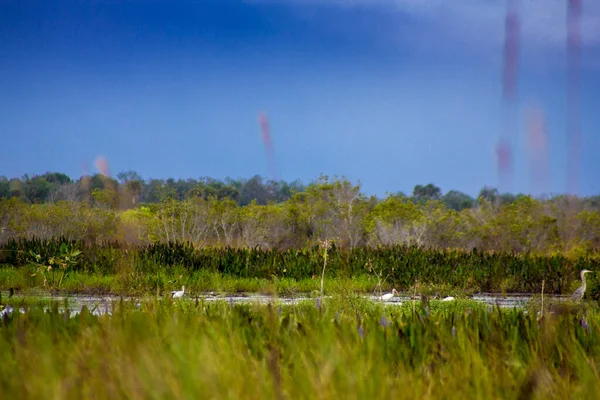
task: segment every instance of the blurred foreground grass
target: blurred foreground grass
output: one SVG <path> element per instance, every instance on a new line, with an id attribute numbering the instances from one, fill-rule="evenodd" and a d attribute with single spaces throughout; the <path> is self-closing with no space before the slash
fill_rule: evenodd
<path id="1" fill-rule="evenodd" d="M 2 321 L 0 326 L 0 392 L 3 398 L 34 399 L 130 398 L 135 399 L 270 399 L 349 399 L 392 398 L 400 399 L 593 398 L 600 392 L 598 373 L 600 357 L 600 314 L 596 308 L 580 307 L 549 315 L 539 322 L 535 310 L 498 309 L 470 301 L 417 303 L 407 302 L 398 307 L 365 300 L 353 294 L 292 305 L 231 304 L 227 302 L 180 301 L 148 299 L 138 306 L 128 302 L 115 302 L 112 315 L 93 316 L 85 308 L 76 317 L 63 313 L 56 302 L 46 311 L 40 306 L 30 305 L 24 314 L 14 313 Z"/>

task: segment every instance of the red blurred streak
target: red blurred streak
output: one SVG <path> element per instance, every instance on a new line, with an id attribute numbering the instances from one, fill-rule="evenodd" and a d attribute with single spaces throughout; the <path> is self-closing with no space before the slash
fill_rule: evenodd
<path id="1" fill-rule="evenodd" d="M 496 147 L 496 153 L 498 161 L 499 166 L 502 171 L 509 173 L 511 166 L 511 151 L 509 143 L 505 139 L 501 139 Z"/>
<path id="2" fill-rule="evenodd" d="M 499 187 L 500 191 L 509 189 L 508 185 L 512 170 L 512 158 L 511 139 L 515 136 L 516 126 L 516 112 L 514 108 L 517 96 L 517 82 L 519 43 L 520 24 L 517 5 L 517 0 L 507 0 L 507 7 L 505 19 L 505 35 L 503 53 L 504 58 L 503 62 L 502 81 L 503 98 L 505 105 L 505 125 L 500 139 L 496 147 L 496 152 L 498 165 L 499 181 Z"/>
<path id="3" fill-rule="evenodd" d="M 270 125 L 267 116 L 263 113 L 262 112 L 259 116 L 259 122 L 261 129 L 262 139 L 269 152 L 272 152 L 272 144 L 270 132 Z"/>
<path id="4" fill-rule="evenodd" d="M 547 190 L 549 165 L 548 164 L 548 141 L 547 130 L 544 111 L 540 107 L 536 107 L 528 111 L 527 131 L 528 133 L 528 145 L 530 160 L 530 185 L 532 191 L 539 190 L 543 192 Z"/>
<path id="5" fill-rule="evenodd" d="M 520 25 L 517 10 L 516 0 L 508 0 L 507 9 L 507 13 L 505 19 L 505 31 L 504 54 L 503 87 L 503 94 L 506 101 L 514 101 L 516 97 L 517 78 L 518 58 L 518 45 Z"/>
<path id="6" fill-rule="evenodd" d="M 580 79 L 579 75 L 580 63 L 580 47 L 581 43 L 579 22 L 581 13 L 581 0 L 568 0 L 567 27 L 567 94 L 567 144 L 569 152 L 567 166 L 567 184 L 569 193 L 577 196 L 579 187 L 579 165 L 581 142 L 580 109 Z"/>
<path id="7" fill-rule="evenodd" d="M 270 124 L 268 118 L 265 113 L 259 113 L 259 123 L 261 130 L 262 139 L 265 145 L 267 153 L 268 162 L 270 165 L 269 167 L 271 176 L 273 180 L 277 180 L 277 176 L 275 167 L 274 152 L 270 129 Z"/>
<path id="8" fill-rule="evenodd" d="M 109 175 L 109 169 L 107 160 L 102 156 L 100 156 L 96 159 L 95 163 L 96 167 L 99 171 L 102 174 L 108 177 Z"/>
<path id="9" fill-rule="evenodd" d="M 82 170 L 82 174 L 80 178 L 80 183 L 82 191 L 81 194 L 84 201 L 89 201 L 89 196 L 88 191 L 90 187 L 90 176 L 88 170 L 88 163 L 84 161 L 81 165 Z"/>
<path id="10" fill-rule="evenodd" d="M 81 165 L 82 172 L 82 176 L 84 176 L 88 175 L 88 166 L 87 162 L 83 161 Z"/>

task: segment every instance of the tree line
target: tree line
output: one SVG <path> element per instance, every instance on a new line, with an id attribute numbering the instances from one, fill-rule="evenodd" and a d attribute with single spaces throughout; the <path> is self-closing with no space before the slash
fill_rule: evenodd
<path id="1" fill-rule="evenodd" d="M 25 178 L 19 188 L 10 180 L 10 195 L 0 200 L 0 242 L 20 238 L 51 238 L 59 236 L 72 240 L 98 242 L 115 240 L 136 244 L 163 242 L 190 242 L 197 246 L 215 246 L 277 248 L 300 248 L 316 245 L 325 239 L 334 240 L 337 246 L 345 247 L 409 245 L 440 249 L 450 248 L 516 252 L 585 254 L 600 251 L 600 209 L 595 199 L 564 196 L 537 199 L 527 195 L 508 196 L 499 194 L 495 189 L 484 188 L 477 200 L 452 190 L 444 195 L 436 185 L 417 185 L 410 196 L 399 193 L 388 194 L 384 199 L 365 195 L 359 186 L 345 179 L 333 179 L 323 176 L 307 185 L 270 182 L 257 177 L 244 181 L 164 181 L 152 190 L 153 184 L 138 179 L 134 173 L 118 174 L 119 181 L 100 175 L 70 181 L 61 175 L 49 175 L 29 179 L 35 181 L 43 178 L 52 188 L 47 190 L 46 201 L 41 201 Z"/>
<path id="2" fill-rule="evenodd" d="M 247 179 L 231 179 L 219 180 L 207 177 L 196 179 L 153 179 L 145 180 L 135 171 L 126 171 L 117 174 L 116 179 L 101 174 L 85 175 L 76 180 L 63 173 L 50 172 L 40 175 L 9 179 L 0 175 L 0 198 L 17 198 L 28 203 L 43 203 L 64 200 L 76 201 L 89 200 L 93 201 L 93 192 L 100 190 L 114 193 L 115 201 L 122 207 L 128 208 L 141 204 L 159 203 L 164 197 L 174 197 L 182 200 L 188 198 L 200 196 L 204 198 L 215 197 L 221 199 L 230 198 L 240 205 L 245 205 L 256 199 L 261 205 L 270 202 L 281 202 L 289 199 L 292 193 L 304 190 L 304 185 L 299 181 L 288 182 L 282 181 L 267 181 L 258 175 Z"/>
<path id="3" fill-rule="evenodd" d="M 174 198 L 181 200 L 200 197 L 207 199 L 214 197 L 218 199 L 230 199 L 240 206 L 244 206 L 254 202 L 260 205 L 285 202 L 296 193 L 304 192 L 308 186 L 313 186 L 328 178 L 322 176 L 305 186 L 299 179 L 291 182 L 267 180 L 258 175 L 245 179 L 230 179 L 220 180 L 207 177 L 196 179 L 143 179 L 136 171 L 125 171 L 116 175 L 116 179 L 101 174 L 85 175 L 76 180 L 63 173 L 57 172 L 47 172 L 43 174 L 10 179 L 0 175 L 0 199 L 17 198 L 29 204 L 50 203 L 62 200 L 94 202 L 94 193 L 100 191 L 111 197 L 115 206 L 125 209 L 143 205 L 159 203 L 166 198 Z M 476 198 L 456 190 L 451 190 L 444 194 L 438 186 L 431 183 L 424 185 L 416 185 L 411 194 L 396 192 L 395 196 L 404 197 L 422 205 L 431 200 L 438 200 L 444 203 L 446 207 L 456 211 L 476 207 L 478 199 L 482 198 L 498 204 L 511 204 L 524 194 L 501 193 L 495 188 L 484 186 Z M 582 199 L 592 207 L 600 208 L 600 195 Z"/>

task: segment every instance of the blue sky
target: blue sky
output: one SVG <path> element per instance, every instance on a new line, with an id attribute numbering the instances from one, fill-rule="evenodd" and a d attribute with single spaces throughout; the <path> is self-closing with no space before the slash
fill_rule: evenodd
<path id="1" fill-rule="evenodd" d="M 11 177 L 57 170 L 78 178 L 85 163 L 93 171 L 94 158 L 105 155 L 113 173 L 133 169 L 146 178 L 233 177 L 268 176 L 269 171 L 257 119 L 262 110 L 269 116 L 278 178 L 308 182 L 322 174 L 344 176 L 360 183 L 368 194 L 402 191 L 410 193 L 414 185 L 432 182 L 446 191 L 456 189 L 475 195 L 483 185 L 499 186 L 494 147 L 505 125 L 501 92 L 502 48 L 505 2 L 500 0 L 354 0 L 82 1 L 56 1 L 8 0 L 0 3 L 0 136 L 0 174 Z M 565 0 L 523 1 L 521 7 L 523 30 L 519 77 L 518 132 L 511 192 L 541 191 L 531 186 L 523 126 L 526 107 L 538 104 L 544 108 L 548 126 L 550 167 L 546 192 L 560 193 L 566 191 L 565 58 Z M 580 194 L 600 194 L 599 127 L 600 77 L 600 7 L 590 0 L 584 0 L 582 82 L 582 142 Z"/>

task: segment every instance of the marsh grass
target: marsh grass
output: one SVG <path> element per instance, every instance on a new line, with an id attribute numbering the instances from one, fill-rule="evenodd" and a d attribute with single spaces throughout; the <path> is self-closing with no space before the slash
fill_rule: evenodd
<path id="1" fill-rule="evenodd" d="M 181 301 L 148 299 L 138 307 L 126 301 L 115 302 L 112 316 L 93 316 L 85 309 L 75 317 L 61 313 L 56 303 L 45 312 L 32 304 L 25 314 L 14 314 L 3 321 L 0 330 L 0 348 L 4 357 L 0 366 L 0 392 L 7 398 L 31 399 L 132 398 L 201 398 L 256 399 L 276 398 L 337 399 L 393 398 L 402 399 L 592 398 L 600 389 L 598 374 L 600 351 L 600 314 L 596 308 L 575 308 L 568 313 L 537 320 L 534 311 L 496 308 L 467 301 L 448 303 L 431 300 L 428 314 L 420 302 L 412 311 L 412 304 L 392 306 L 366 300 L 354 294 L 344 294 L 323 300 L 318 310 L 313 300 L 294 305 L 231 304 L 227 302 Z"/>
<path id="2" fill-rule="evenodd" d="M 274 276 L 269 279 L 263 278 L 244 278 L 208 271 L 199 271 L 191 273 L 182 269 L 174 268 L 170 272 L 136 273 L 132 271 L 108 275 L 98 273 L 72 272 L 67 275 L 59 288 L 51 290 L 44 288 L 42 278 L 38 276 L 32 276 L 35 267 L 26 268 L 22 267 L 0 266 L 0 290 L 8 290 L 12 288 L 22 293 L 38 293 L 42 292 L 66 294 L 111 294 L 118 295 L 163 294 L 186 285 L 186 292 L 199 294 L 208 292 L 223 293 L 254 293 L 292 297 L 299 294 L 314 293 L 320 291 L 320 279 L 310 278 L 297 280 L 292 278 Z M 326 294 L 348 291 L 367 294 L 373 292 L 374 284 L 366 275 L 352 278 L 324 278 L 324 290 Z"/>
<path id="3" fill-rule="evenodd" d="M 427 249 L 415 246 L 395 246 L 352 248 L 339 248 L 333 241 L 323 257 L 323 246 L 283 249 L 196 247 L 189 243 L 170 242 L 136 246 L 121 242 L 89 243 L 58 238 L 51 239 L 9 240 L 0 245 L 0 263 L 28 269 L 32 253 L 44 260 L 59 256 L 65 246 L 71 251 L 82 251 L 79 261 L 69 269 L 73 272 L 119 276 L 119 280 L 124 282 L 128 279 L 134 282 L 140 274 L 147 275 L 173 274 L 176 269 L 186 276 L 202 271 L 236 277 L 256 279 L 291 278 L 297 281 L 318 277 L 335 278 L 365 276 L 382 283 L 381 290 L 409 290 L 417 280 L 422 285 L 447 285 L 454 289 L 470 291 L 514 293 L 533 292 L 539 293 L 544 279 L 546 294 L 570 293 L 578 281 L 579 271 L 583 269 L 600 270 L 600 257 L 596 255 L 569 257 L 559 254 L 545 255 L 482 252 L 475 249 L 471 251 Z M 590 296 L 596 299 L 600 297 L 600 287 L 596 279 L 590 279 Z"/>

